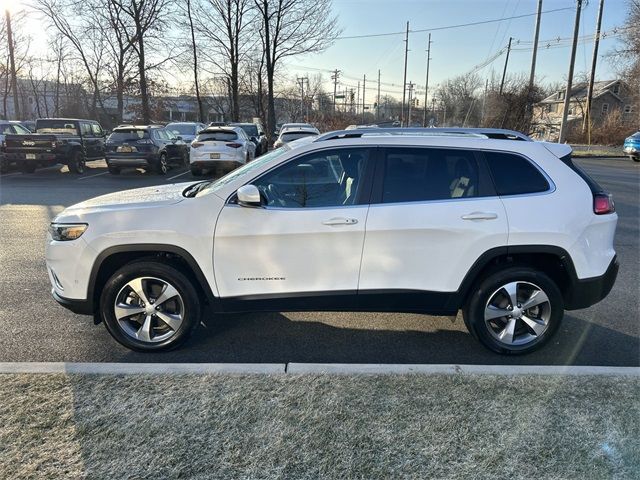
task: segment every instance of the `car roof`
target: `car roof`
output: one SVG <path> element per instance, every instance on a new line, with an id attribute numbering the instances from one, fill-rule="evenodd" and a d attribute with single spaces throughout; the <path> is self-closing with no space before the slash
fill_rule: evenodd
<path id="1" fill-rule="evenodd" d="M 238 133 L 238 130 L 242 130 L 240 129 L 242 128 L 236 125 L 228 125 L 226 126 L 209 126 L 199 132 L 200 134 L 205 133 L 213 133 L 223 131 L 227 131 L 227 132 L 231 131 L 237 133 Z"/>
<path id="2" fill-rule="evenodd" d="M 503 129 L 485 128 L 433 128 L 411 127 L 400 128 L 396 127 L 384 128 L 377 127 L 373 128 L 369 127 L 361 128 L 339 130 L 325 133 L 318 138 L 317 141 L 340 138 L 356 138 L 372 136 L 395 136 L 428 137 L 435 137 L 442 136 L 491 138 L 504 140 L 527 141 L 532 141 L 528 136 L 516 131 Z"/>
<path id="3" fill-rule="evenodd" d="M 162 125 L 153 124 L 151 125 L 142 125 L 126 124 L 122 124 L 114 128 L 114 132 L 115 130 L 124 129 L 136 129 L 140 130 L 156 128 L 166 128 Z"/>
<path id="4" fill-rule="evenodd" d="M 44 118 L 39 118 L 35 121 L 44 120 L 56 120 L 67 121 L 78 122 L 82 121 L 85 122 L 98 123 L 96 120 L 86 119 L 71 118 L 53 117 L 42 117 Z"/>
<path id="5" fill-rule="evenodd" d="M 315 135 L 319 135 L 319 134 L 318 130 L 314 127 L 293 127 L 287 129 L 280 133 L 282 134 L 280 135 L 289 134 L 306 133 Z"/>
<path id="6" fill-rule="evenodd" d="M 171 122 L 166 125 L 200 125 L 204 123 L 200 122 L 188 122 L 184 121 L 186 122 Z"/>

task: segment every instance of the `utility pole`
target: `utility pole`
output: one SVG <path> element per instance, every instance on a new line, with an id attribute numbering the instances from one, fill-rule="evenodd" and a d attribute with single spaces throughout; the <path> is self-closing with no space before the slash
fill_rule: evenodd
<path id="1" fill-rule="evenodd" d="M 358 81 L 357 90 L 356 104 L 356 108 L 355 112 L 356 116 L 357 116 L 359 112 L 360 98 L 360 81 Z"/>
<path id="2" fill-rule="evenodd" d="M 400 120 L 400 127 L 404 126 L 404 112 L 406 96 L 406 81 L 407 71 L 408 47 L 409 21 L 408 20 L 406 24 L 405 45 L 404 67 L 403 86 L 403 96 L 401 109 Z"/>
<path id="3" fill-rule="evenodd" d="M 485 81 L 485 87 L 484 91 L 482 109 L 481 126 L 484 126 L 484 122 L 486 109 L 486 102 L 488 90 L 488 77 Z"/>
<path id="4" fill-rule="evenodd" d="M 380 68 L 378 71 L 377 94 L 376 109 L 376 119 L 379 120 L 380 104 Z"/>
<path id="5" fill-rule="evenodd" d="M 509 40 L 508 44 L 507 51 L 504 68 L 501 82 L 499 92 L 500 95 L 502 95 L 505 81 L 508 63 L 510 54 L 513 37 L 510 37 Z"/>
<path id="6" fill-rule="evenodd" d="M 537 14 L 536 19 L 534 38 L 534 42 L 532 56 L 530 73 L 529 86 L 528 91 L 530 95 L 533 89 L 535 78 L 535 74 L 537 54 L 540 26 L 541 21 L 542 5 L 542 0 L 538 0 Z"/>
<path id="7" fill-rule="evenodd" d="M 11 87 L 13 95 L 14 107 L 14 119 L 21 120 L 20 106 L 17 87 L 17 83 L 14 54 L 14 48 L 11 24 L 11 16 L 8 6 L 5 11 L 7 30 L 7 37 L 9 50 L 11 77 Z"/>
<path id="8" fill-rule="evenodd" d="M 590 125 L 591 117 L 591 108 L 592 104 L 593 90 L 599 45 L 600 37 L 602 16 L 603 14 L 604 0 L 600 0 L 597 20 L 591 69 L 588 87 L 587 101 L 585 114 L 583 124 L 583 133 L 586 132 L 588 125 Z"/>
<path id="9" fill-rule="evenodd" d="M 412 98 L 412 94 L 414 86 L 414 84 L 410 81 L 407 87 L 409 92 L 408 99 L 408 110 L 406 126 L 410 126 L 411 122 L 411 109 L 413 100 Z"/>
<path id="10" fill-rule="evenodd" d="M 567 84 L 564 101 L 564 104 L 559 136 L 558 143 L 564 143 L 566 136 L 566 127 L 571 94 L 575 60 L 578 38 L 582 5 L 583 0 L 576 0 L 576 12 L 574 28 L 573 42 L 571 52 L 570 61 Z"/>
<path id="11" fill-rule="evenodd" d="M 366 83 L 366 74 L 364 74 L 363 79 L 363 87 L 362 106 L 362 122 L 364 125 L 365 121 L 365 109 L 366 101 L 365 103 Z"/>
<path id="12" fill-rule="evenodd" d="M 334 114 L 336 111 L 336 103 L 337 85 L 339 77 L 341 71 L 337 69 L 335 69 L 331 77 L 334 83 L 334 91 L 333 104 L 333 108 Z"/>
<path id="13" fill-rule="evenodd" d="M 301 105 L 301 111 L 300 113 L 302 118 L 304 119 L 304 114 L 305 116 L 304 109 L 304 84 L 306 80 L 308 84 L 308 78 L 306 77 L 297 77 L 297 80 L 301 88 L 301 102 L 300 107 Z"/>
<path id="14" fill-rule="evenodd" d="M 427 104 L 428 106 L 427 99 L 428 91 L 429 73 L 429 69 L 431 57 L 430 58 L 431 37 L 431 33 L 429 33 L 428 38 L 427 58 L 426 73 L 425 87 L 424 102 L 423 106 L 424 110 L 423 117 L 423 127 L 427 127 Z"/>

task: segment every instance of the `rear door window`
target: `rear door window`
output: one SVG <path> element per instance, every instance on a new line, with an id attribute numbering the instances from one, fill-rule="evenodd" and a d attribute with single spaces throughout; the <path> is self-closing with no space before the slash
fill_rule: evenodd
<path id="1" fill-rule="evenodd" d="M 541 172 L 528 160 L 521 156 L 515 154 L 504 152 L 484 152 L 485 159 L 492 176 L 498 195 L 503 196 L 536 193 L 548 191 L 550 186 L 547 180 Z"/>
<path id="2" fill-rule="evenodd" d="M 93 135 L 92 129 L 90 123 L 82 122 L 80 123 L 82 136 L 88 137 L 92 137 Z"/>
<path id="3" fill-rule="evenodd" d="M 425 148 L 389 148 L 383 150 L 383 179 L 381 199 L 382 203 L 416 202 L 458 199 L 483 196 L 494 195 L 489 179 L 479 163 L 473 151 L 465 150 Z"/>

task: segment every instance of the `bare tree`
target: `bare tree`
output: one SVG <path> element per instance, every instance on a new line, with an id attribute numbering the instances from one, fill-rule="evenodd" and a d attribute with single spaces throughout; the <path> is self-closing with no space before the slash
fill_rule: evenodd
<path id="1" fill-rule="evenodd" d="M 267 135 L 271 136 L 275 126 L 276 120 L 274 96 L 274 76 L 277 68 L 282 59 L 307 53 L 314 53 L 322 51 L 329 47 L 339 33 L 336 17 L 331 14 L 332 0 L 253 0 L 257 10 L 258 20 L 258 28 L 263 49 L 265 53 L 265 60 L 267 87 Z"/>
<path id="2" fill-rule="evenodd" d="M 168 13 L 169 0 L 130 0 L 126 3 L 119 0 L 111 0 L 117 5 L 133 24 L 133 38 L 131 44 L 136 53 L 138 66 L 138 77 L 141 100 L 141 114 L 143 122 L 147 123 L 151 121 L 151 107 L 149 95 L 149 86 L 147 78 L 147 66 L 145 46 L 149 37 L 161 30 L 165 24 L 165 18 Z M 126 29 L 126 24 L 123 18 L 121 22 L 123 29 Z"/>
<path id="3" fill-rule="evenodd" d="M 238 121 L 240 115 L 239 96 L 240 74 L 240 65 L 251 45 L 251 39 L 248 35 L 248 30 L 252 23 L 251 17 L 253 9 L 252 0 L 202 0 L 197 9 L 197 21 L 196 28 L 204 40 L 209 43 L 210 48 L 202 52 L 208 62 L 212 64 L 218 72 L 213 73 L 224 72 L 228 78 L 231 100 L 231 117 L 232 121 Z"/>
<path id="4" fill-rule="evenodd" d="M 471 126 L 479 124 L 481 108 L 481 104 L 476 94 L 482 83 L 481 79 L 475 74 L 469 75 L 461 75 L 444 81 L 439 87 L 437 92 L 437 96 L 440 100 L 443 108 L 446 113 L 446 123 L 452 126 Z"/>

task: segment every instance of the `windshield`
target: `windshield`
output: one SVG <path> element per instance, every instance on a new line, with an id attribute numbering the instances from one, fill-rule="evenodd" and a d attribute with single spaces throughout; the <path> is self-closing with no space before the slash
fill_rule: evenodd
<path id="1" fill-rule="evenodd" d="M 38 120 L 36 123 L 36 133 L 47 134 L 77 135 L 79 134 L 75 125 L 74 122 L 65 120 L 51 120 L 47 119 L 45 120 Z"/>
<path id="2" fill-rule="evenodd" d="M 176 135 L 194 135 L 196 132 L 196 126 L 188 124 L 170 124 L 165 128 Z"/>
<path id="3" fill-rule="evenodd" d="M 231 182 L 242 176 L 250 173 L 255 170 L 272 161 L 291 150 L 291 148 L 286 145 L 261 156 L 215 181 L 212 181 L 207 187 L 202 189 L 196 196 L 198 197 L 216 192 Z"/>
<path id="4" fill-rule="evenodd" d="M 149 138 L 149 131 L 141 129 L 129 129 L 127 130 L 117 130 L 112 133 L 108 138 L 108 142 L 116 142 L 135 141 L 146 138 Z"/>
<path id="5" fill-rule="evenodd" d="M 252 124 L 250 125 L 239 125 L 245 132 L 249 137 L 254 136 L 258 136 L 258 133 L 257 126 Z"/>
<path id="6" fill-rule="evenodd" d="M 236 132 L 230 131 L 217 131 L 215 132 L 208 132 L 199 134 L 196 138 L 196 142 L 217 141 L 225 141 L 236 140 L 238 137 Z"/>
<path id="7" fill-rule="evenodd" d="M 281 140 L 287 142 L 298 139 L 310 136 L 317 136 L 317 134 L 313 132 L 293 132 L 289 133 L 283 133 L 281 137 Z"/>

